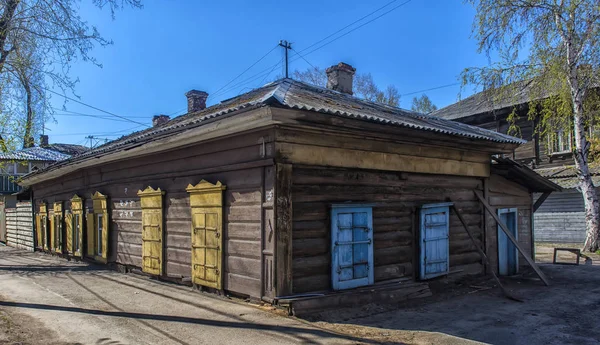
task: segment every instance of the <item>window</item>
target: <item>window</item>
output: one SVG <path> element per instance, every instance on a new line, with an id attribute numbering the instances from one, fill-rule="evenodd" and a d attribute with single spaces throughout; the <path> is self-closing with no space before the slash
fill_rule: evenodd
<path id="1" fill-rule="evenodd" d="M 61 252 L 62 250 L 62 220 L 61 222 L 62 218 L 60 215 L 55 215 L 54 218 L 55 234 L 54 232 L 55 238 L 55 250 Z"/>
<path id="2" fill-rule="evenodd" d="M 74 214 L 73 219 L 73 230 L 74 228 L 73 235 L 73 251 L 75 252 L 79 252 L 80 250 L 80 239 L 81 223 L 81 219 L 80 214 L 76 213 L 78 214 Z"/>
<path id="3" fill-rule="evenodd" d="M 428 279 L 443 275 L 448 274 L 449 270 L 449 207 L 452 203 L 441 203 L 435 204 L 422 205 L 420 213 L 420 246 L 420 279 Z"/>
<path id="4" fill-rule="evenodd" d="M 96 255 L 101 256 L 102 256 L 103 242 L 102 231 L 103 233 L 103 214 L 97 214 L 97 220 L 96 224 L 97 228 L 97 235 L 96 240 L 97 242 Z"/>
<path id="5" fill-rule="evenodd" d="M 343 205 L 333 205 L 331 217 L 331 227 L 332 239 L 331 244 L 332 266 L 332 283 L 334 290 L 345 289 L 374 284 L 372 207 L 363 205 Z"/>
<path id="6" fill-rule="evenodd" d="M 49 249 L 50 237 L 50 233 L 49 235 L 47 224 L 48 224 L 46 215 L 42 215 L 41 220 L 42 232 L 43 230 L 44 247 L 45 249 Z"/>
<path id="7" fill-rule="evenodd" d="M 571 135 L 570 131 L 559 130 L 551 134 L 549 142 L 549 154 L 563 153 L 567 153 L 571 152 Z"/>

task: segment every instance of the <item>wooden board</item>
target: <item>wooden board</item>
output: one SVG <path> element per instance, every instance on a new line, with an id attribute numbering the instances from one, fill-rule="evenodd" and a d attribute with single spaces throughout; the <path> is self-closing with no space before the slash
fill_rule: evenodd
<path id="1" fill-rule="evenodd" d="M 481 163 L 461 161 L 440 158 L 420 157 L 398 154 L 329 147 L 323 147 L 305 144 L 276 143 L 276 150 L 285 161 L 289 163 L 332 167 L 358 168 L 391 171 L 398 171 L 450 175 L 486 177 L 490 174 L 490 163 Z"/>

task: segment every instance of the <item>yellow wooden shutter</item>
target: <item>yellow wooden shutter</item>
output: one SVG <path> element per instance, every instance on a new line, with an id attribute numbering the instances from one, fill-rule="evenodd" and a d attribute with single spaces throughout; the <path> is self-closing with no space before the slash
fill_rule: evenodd
<path id="1" fill-rule="evenodd" d="M 36 233 L 37 247 L 39 248 L 43 248 L 43 239 L 42 226 L 41 221 L 42 223 L 42 216 L 41 218 L 40 214 L 36 214 L 35 218 L 36 226 Z"/>
<path id="2" fill-rule="evenodd" d="M 73 214 L 69 213 L 68 212 L 65 216 L 66 236 L 66 245 L 67 251 L 70 255 L 74 253 L 73 246 L 74 245 L 73 240 Z"/>
<path id="3" fill-rule="evenodd" d="M 86 255 L 90 257 L 94 257 L 95 253 L 95 214 L 93 213 L 88 213 L 86 216 L 86 233 L 87 251 Z"/>
<path id="4" fill-rule="evenodd" d="M 190 202 L 192 217 L 192 282 L 201 285 L 221 289 L 222 285 L 222 251 L 223 245 L 222 226 L 223 191 L 227 188 L 219 182 L 212 184 L 203 180 L 195 186 L 189 185 L 186 190 L 190 193 Z"/>
<path id="5" fill-rule="evenodd" d="M 101 255 L 104 260 L 107 260 L 108 254 L 108 247 L 109 229 L 109 225 L 108 212 L 104 211 L 102 219 L 103 223 L 102 228 L 102 251 Z"/>
<path id="6" fill-rule="evenodd" d="M 163 267 L 163 216 L 162 197 L 164 193 L 160 188 L 155 190 L 149 186 L 143 191 L 139 191 L 140 200 L 142 211 L 142 270 L 147 273 L 157 275 L 162 275 Z"/>

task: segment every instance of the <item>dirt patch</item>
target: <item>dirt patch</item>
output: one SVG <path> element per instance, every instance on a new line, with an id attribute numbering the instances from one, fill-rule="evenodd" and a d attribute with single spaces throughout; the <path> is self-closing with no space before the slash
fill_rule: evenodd
<path id="1" fill-rule="evenodd" d="M 539 243 L 535 243 L 536 257 L 536 261 L 543 263 L 553 263 L 554 248 L 565 248 L 580 249 L 583 245 L 578 243 L 569 244 Z M 596 253 L 582 253 L 580 260 L 580 264 L 587 264 L 600 265 L 600 254 Z M 557 256 L 558 262 L 576 263 L 576 255 L 572 253 L 564 251 L 559 251 Z"/>

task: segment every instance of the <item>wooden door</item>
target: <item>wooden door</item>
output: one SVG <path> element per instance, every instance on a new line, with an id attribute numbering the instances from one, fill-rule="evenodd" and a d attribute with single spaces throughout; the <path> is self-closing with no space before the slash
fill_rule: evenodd
<path id="1" fill-rule="evenodd" d="M 373 242 L 372 209 L 369 207 L 351 207 L 339 206 L 333 205 L 331 219 L 332 239 L 332 284 L 334 290 L 345 289 L 368 285 L 374 283 L 373 255 Z"/>
<path id="2" fill-rule="evenodd" d="M 428 279 L 442 275 L 448 274 L 449 270 L 449 207 L 445 204 L 434 204 L 430 205 L 424 205 L 421 210 L 420 221 L 420 279 Z"/>
<path id="3" fill-rule="evenodd" d="M 498 269 L 500 275 L 514 275 L 518 273 L 518 252 L 516 248 L 499 226 L 497 227 L 498 244 Z M 513 236 L 518 240 L 517 221 L 517 209 L 515 208 L 498 209 L 498 215 L 501 221 L 506 225 Z"/>
<path id="4" fill-rule="evenodd" d="M 226 187 L 219 182 L 212 184 L 203 180 L 196 186 L 189 185 L 187 190 L 190 194 L 190 201 L 192 221 L 192 282 L 204 286 L 220 289 L 222 288 L 222 282 L 223 228 L 222 210 L 223 206 L 223 191 Z"/>

